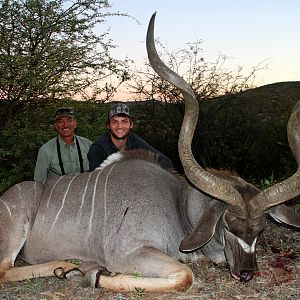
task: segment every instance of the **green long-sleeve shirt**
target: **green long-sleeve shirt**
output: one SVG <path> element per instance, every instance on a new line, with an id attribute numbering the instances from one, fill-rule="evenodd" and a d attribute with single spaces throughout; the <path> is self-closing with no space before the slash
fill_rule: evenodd
<path id="1" fill-rule="evenodd" d="M 62 175 L 57 151 L 57 147 L 56 143 L 57 137 L 56 137 L 43 144 L 39 150 L 35 168 L 34 180 L 43 182 L 47 178 Z M 80 173 L 80 164 L 78 152 L 75 140 L 72 144 L 67 144 L 58 136 L 59 141 L 62 160 L 65 174 L 74 173 Z M 92 142 L 84 137 L 76 136 L 79 143 L 83 161 L 83 165 L 84 171 L 89 171 L 89 163 L 87 158 L 87 154 L 90 146 Z"/>

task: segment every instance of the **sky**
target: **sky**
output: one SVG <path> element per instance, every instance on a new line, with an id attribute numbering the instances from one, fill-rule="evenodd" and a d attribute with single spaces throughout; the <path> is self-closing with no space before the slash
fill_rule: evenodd
<path id="1" fill-rule="evenodd" d="M 116 17 L 107 21 L 106 26 L 110 26 L 110 36 L 119 47 L 111 52 L 117 58 L 122 59 L 127 56 L 135 61 L 137 65 L 142 64 L 147 57 L 145 39 L 148 23 L 152 14 L 156 11 L 155 37 L 165 44 L 170 51 L 184 49 L 187 43 L 203 40 L 204 57 L 209 61 L 214 61 L 221 54 L 227 56 L 233 69 L 242 66 L 247 69 L 254 67 L 265 60 L 268 64 L 268 68 L 257 74 L 256 84 L 259 86 L 271 83 L 285 81 L 300 81 L 300 0 L 294 0 L 198 0 L 187 0 L 183 1 L 173 0 L 111 0 L 112 10 L 129 14 L 137 19 L 139 23 L 130 18 Z"/>

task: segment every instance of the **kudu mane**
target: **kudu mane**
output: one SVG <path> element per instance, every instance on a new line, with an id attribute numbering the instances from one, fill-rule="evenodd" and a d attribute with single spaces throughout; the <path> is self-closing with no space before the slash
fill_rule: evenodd
<path id="1" fill-rule="evenodd" d="M 155 153 L 149 150 L 143 149 L 133 149 L 129 150 L 123 150 L 119 152 L 115 153 L 111 155 L 100 165 L 99 169 L 102 169 L 116 162 L 120 162 L 126 160 L 143 160 L 154 164 L 159 166 L 158 155 Z M 186 179 L 186 177 L 185 176 L 180 174 L 177 170 L 173 169 L 171 170 L 166 170 L 170 173 L 180 179 Z"/>
<path id="2" fill-rule="evenodd" d="M 102 164 L 96 169 L 104 169 L 104 168 L 117 162 L 120 162 L 125 160 L 136 159 L 147 161 L 157 165 L 159 165 L 158 160 L 158 155 L 155 153 L 149 150 L 141 149 L 134 149 L 130 150 L 123 150 L 115 153 L 108 156 L 106 160 L 102 162 Z"/>
<path id="3" fill-rule="evenodd" d="M 155 164 L 159 164 L 158 161 L 158 155 L 155 153 L 151 151 L 143 149 L 133 149 L 131 150 L 127 150 L 121 151 L 121 153 L 123 156 L 121 160 L 130 159 L 141 159 Z"/>
<path id="4" fill-rule="evenodd" d="M 230 184 L 236 188 L 242 196 L 244 200 L 250 199 L 261 191 L 251 184 L 239 177 L 237 173 L 227 170 L 221 170 L 210 168 L 205 169 L 210 173 L 216 176 L 222 180 Z M 158 155 L 150 150 L 140 149 L 133 149 L 129 150 L 123 150 L 110 156 L 103 164 L 101 168 L 108 166 L 116 162 L 120 162 L 126 160 L 132 160 L 137 159 L 146 161 L 154 164 L 159 165 L 158 159 Z M 175 170 L 171 170 L 170 173 L 179 178 L 186 178 L 180 174 Z"/>

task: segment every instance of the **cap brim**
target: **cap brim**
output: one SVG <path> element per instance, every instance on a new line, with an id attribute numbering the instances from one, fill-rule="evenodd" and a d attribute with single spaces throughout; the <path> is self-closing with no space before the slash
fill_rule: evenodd
<path id="1" fill-rule="evenodd" d="M 61 117 L 66 117 L 75 118 L 75 115 L 71 114 L 63 114 L 65 113 L 57 115 L 55 119 L 57 119 Z"/>
<path id="2" fill-rule="evenodd" d="M 123 112 L 121 113 L 116 113 L 109 116 L 109 119 L 117 115 L 124 115 L 130 118 L 132 118 L 131 115 Z"/>

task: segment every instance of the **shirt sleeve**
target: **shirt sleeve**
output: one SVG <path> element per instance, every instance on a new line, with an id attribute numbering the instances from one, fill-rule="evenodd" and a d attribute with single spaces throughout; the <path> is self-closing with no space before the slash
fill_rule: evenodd
<path id="1" fill-rule="evenodd" d="M 43 182 L 47 177 L 49 167 L 50 161 L 49 163 L 49 158 L 44 148 L 40 148 L 39 150 L 35 168 L 34 176 L 34 180 L 37 181 Z"/>
<path id="2" fill-rule="evenodd" d="M 102 148 L 95 144 L 92 144 L 89 149 L 87 156 L 89 163 L 89 171 L 92 171 L 99 167 L 102 162 L 107 158 L 107 155 Z"/>
<path id="3" fill-rule="evenodd" d="M 134 148 L 140 148 L 152 151 L 158 155 L 158 162 L 163 169 L 170 170 L 174 169 L 174 167 L 172 161 L 165 155 L 159 151 L 149 144 L 144 140 L 135 134 L 134 137 L 136 139 Z"/>
<path id="4" fill-rule="evenodd" d="M 159 158 L 158 161 L 162 168 L 167 170 L 171 170 L 175 168 L 174 167 L 172 161 L 166 156 L 160 152 L 158 151 Z"/>

